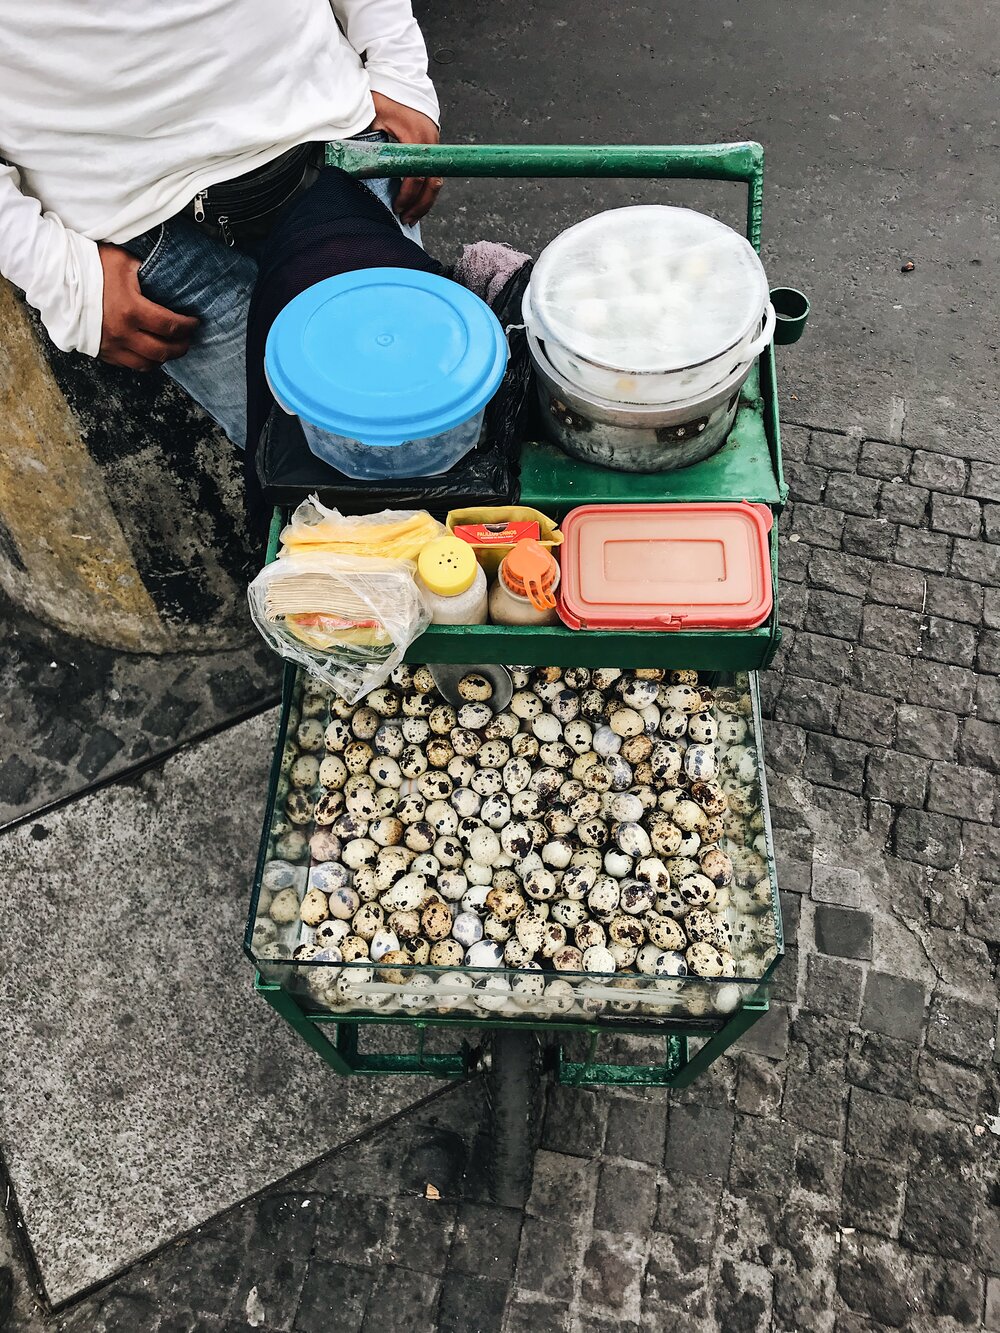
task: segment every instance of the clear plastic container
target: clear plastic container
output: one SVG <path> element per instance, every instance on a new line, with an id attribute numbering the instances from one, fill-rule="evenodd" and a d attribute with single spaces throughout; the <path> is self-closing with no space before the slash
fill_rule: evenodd
<path id="1" fill-rule="evenodd" d="M 316 455 L 348 477 L 359 480 L 436 476 L 451 469 L 480 440 L 486 407 L 502 380 L 508 357 L 507 340 L 496 316 L 478 296 L 446 278 L 410 269 L 376 268 L 338 275 L 306 289 L 281 311 L 268 333 L 264 368 L 274 397 L 285 411 L 300 417 L 307 442 Z"/>
<path id="2" fill-rule="evenodd" d="M 465 422 L 437 435 L 402 442 L 397 445 L 374 445 L 324 430 L 303 419 L 301 423 L 307 443 L 314 454 L 348 477 L 360 480 L 436 476 L 447 471 L 476 446 L 481 435 L 485 413 L 485 409 Z"/>
<path id="3" fill-rule="evenodd" d="M 747 240 L 722 222 L 689 209 L 657 205 L 612 209 L 580 222 L 557 236 L 541 254 L 524 297 L 523 314 L 529 331 L 544 343 L 551 364 L 579 389 L 616 402 L 665 405 L 709 391 L 742 363 L 752 361 L 769 343 L 775 324 L 761 260 Z"/>

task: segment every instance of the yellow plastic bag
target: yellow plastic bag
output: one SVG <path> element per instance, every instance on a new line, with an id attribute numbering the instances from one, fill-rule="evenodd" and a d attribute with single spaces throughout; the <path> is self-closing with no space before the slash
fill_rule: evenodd
<path id="1" fill-rule="evenodd" d="M 407 511 L 385 510 L 375 514 L 360 516 L 343 515 L 338 510 L 326 508 L 315 495 L 299 505 L 280 535 L 283 546 L 281 556 L 320 551 L 332 554 L 415 561 L 423 546 L 444 534 L 444 527 L 425 511 Z"/>
<path id="2" fill-rule="evenodd" d="M 539 542 L 558 559 L 557 549 L 562 543 L 564 537 L 554 521 L 530 506 L 509 506 L 477 507 L 449 511 L 446 520 L 447 528 L 450 533 L 456 525 L 481 523 L 520 522 L 533 521 L 539 524 Z M 494 577 L 504 556 L 512 549 L 510 545 L 473 544 L 472 548 L 479 563 L 489 578 Z"/>

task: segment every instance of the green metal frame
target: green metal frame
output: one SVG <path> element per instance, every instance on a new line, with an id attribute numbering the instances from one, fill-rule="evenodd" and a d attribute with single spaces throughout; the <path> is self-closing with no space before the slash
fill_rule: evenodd
<path id="1" fill-rule="evenodd" d="M 746 235 L 755 249 L 760 250 L 763 197 L 764 149 L 759 143 L 748 141 L 726 144 L 702 145 L 631 146 L 519 145 L 439 145 L 367 144 L 346 141 L 327 144 L 325 162 L 359 178 L 422 176 L 596 178 L 644 179 L 704 179 L 745 183 L 748 188 Z"/>
<path id="2" fill-rule="evenodd" d="M 564 1023 L 487 1020 L 471 1022 L 468 1018 L 440 1018 L 430 1021 L 393 1015 L 384 1017 L 373 1015 L 341 1020 L 336 1015 L 308 1013 L 290 992 L 257 976 L 255 990 L 335 1072 L 344 1075 L 410 1074 L 455 1079 L 467 1078 L 478 1067 L 480 1047 L 463 1040 L 458 1051 L 444 1054 L 428 1052 L 424 1047 L 428 1027 L 449 1027 L 466 1032 L 502 1029 L 548 1033 L 565 1038 L 570 1028 Z M 760 996 L 746 1000 L 738 1011 L 715 1031 L 697 1027 L 657 1034 L 664 1042 L 664 1058 L 661 1064 L 633 1065 L 600 1061 L 597 1057 L 600 1041 L 613 1035 L 651 1035 L 648 1027 L 625 1022 L 621 1026 L 573 1025 L 572 1034 L 590 1039 L 586 1060 L 568 1059 L 561 1044 L 557 1044 L 554 1078 L 565 1085 L 611 1085 L 685 1088 L 768 1011 L 768 1000 Z M 407 1026 L 417 1039 L 415 1052 L 361 1052 L 358 1032 L 362 1025 Z M 691 1038 L 705 1038 L 696 1051 L 690 1051 Z"/>
<path id="3" fill-rule="evenodd" d="M 421 1074 L 454 1079 L 466 1077 L 476 1068 L 478 1050 L 463 1038 L 459 1051 L 441 1055 L 424 1050 L 428 1026 L 477 1032 L 504 1028 L 589 1036 L 587 1059 L 570 1060 L 559 1045 L 554 1073 L 562 1084 L 686 1087 L 768 1011 L 766 981 L 784 954 L 780 915 L 775 904 L 777 955 L 757 989 L 729 1019 L 672 1023 L 666 1032 L 662 1022 L 557 1023 L 367 1015 L 347 1019 L 308 1010 L 293 993 L 257 975 L 256 990 L 335 1071 L 344 1074 Z M 757 251 L 761 245 L 764 149 L 756 143 L 679 146 L 374 145 L 345 142 L 327 144 L 326 161 L 357 178 L 421 176 L 703 179 L 744 183 L 747 188 L 746 236 Z M 551 445 L 526 442 L 521 458 L 521 501 L 560 518 L 577 503 L 744 499 L 767 504 L 777 513 L 788 497 L 782 466 L 773 345 L 759 360 L 743 388 L 736 421 L 726 446 L 710 459 L 672 474 L 617 474 L 569 458 Z M 726 634 L 717 632 L 616 633 L 489 626 L 431 627 L 409 653 L 410 660 L 516 662 L 559 665 L 684 666 L 700 669 L 753 670 L 768 665 L 780 641 L 777 607 L 777 537 L 772 531 L 773 617 L 758 630 Z M 664 1061 L 653 1065 L 608 1064 L 597 1058 L 601 1038 L 628 1034 L 655 1035 L 664 1040 Z M 361 1052 L 359 1028 L 389 1024 L 414 1030 L 418 1047 L 414 1053 Z M 294 671 L 288 668 L 283 708 L 245 948 L 250 958 L 250 936 L 267 843 Z M 276 556 L 283 515 L 275 509 L 269 535 L 268 560 Z M 765 829 L 771 874 L 775 863 L 769 825 Z M 753 687 L 755 726 L 760 733 L 759 700 Z M 761 792 L 766 815 L 766 791 L 761 760 Z M 689 1043 L 703 1039 L 695 1051 Z"/>

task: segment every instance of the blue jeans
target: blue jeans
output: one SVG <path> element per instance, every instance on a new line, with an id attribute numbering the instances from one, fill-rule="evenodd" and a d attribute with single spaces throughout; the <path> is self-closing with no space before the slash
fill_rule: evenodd
<path id="1" fill-rule="evenodd" d="M 216 421 L 234 445 L 246 446 L 246 371 L 245 348 L 248 311 L 258 269 L 253 246 L 230 247 L 185 216 L 178 216 L 133 239 L 124 247 L 142 260 L 138 275 L 141 290 L 147 298 L 175 312 L 198 316 L 200 325 L 185 356 L 165 363 L 163 370 Z M 391 207 L 400 183 L 393 178 L 364 181 L 376 196 Z M 419 226 L 402 230 L 419 243 Z"/>

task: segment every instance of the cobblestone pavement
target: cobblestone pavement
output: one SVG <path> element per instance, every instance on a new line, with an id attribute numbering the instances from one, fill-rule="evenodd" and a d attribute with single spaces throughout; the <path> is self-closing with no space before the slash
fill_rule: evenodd
<path id="1" fill-rule="evenodd" d="M 249 1202 L 47 1321 L 67 1333 L 234 1333 L 238 1329 L 324 1333 L 379 1329 L 473 1333 L 753 1332 L 1000 1329 L 1000 1066 L 997 1062 L 997 965 L 1000 952 L 1000 836 L 996 812 L 1000 763 L 1000 468 L 976 438 L 915 449 L 831 431 L 786 427 L 784 439 L 793 502 L 784 515 L 781 571 L 786 638 L 776 669 L 764 675 L 770 788 L 789 950 L 775 983 L 772 1013 L 690 1090 L 668 1097 L 556 1088 L 550 1093 L 531 1197 L 524 1213 L 487 1204 L 480 1186 L 482 1103 L 478 1084 L 446 1091 L 394 1124 Z M 15 1258 L 13 1329 L 42 1328 L 23 1268 Z M 330 1075 L 316 1062 L 317 1096 Z"/>

